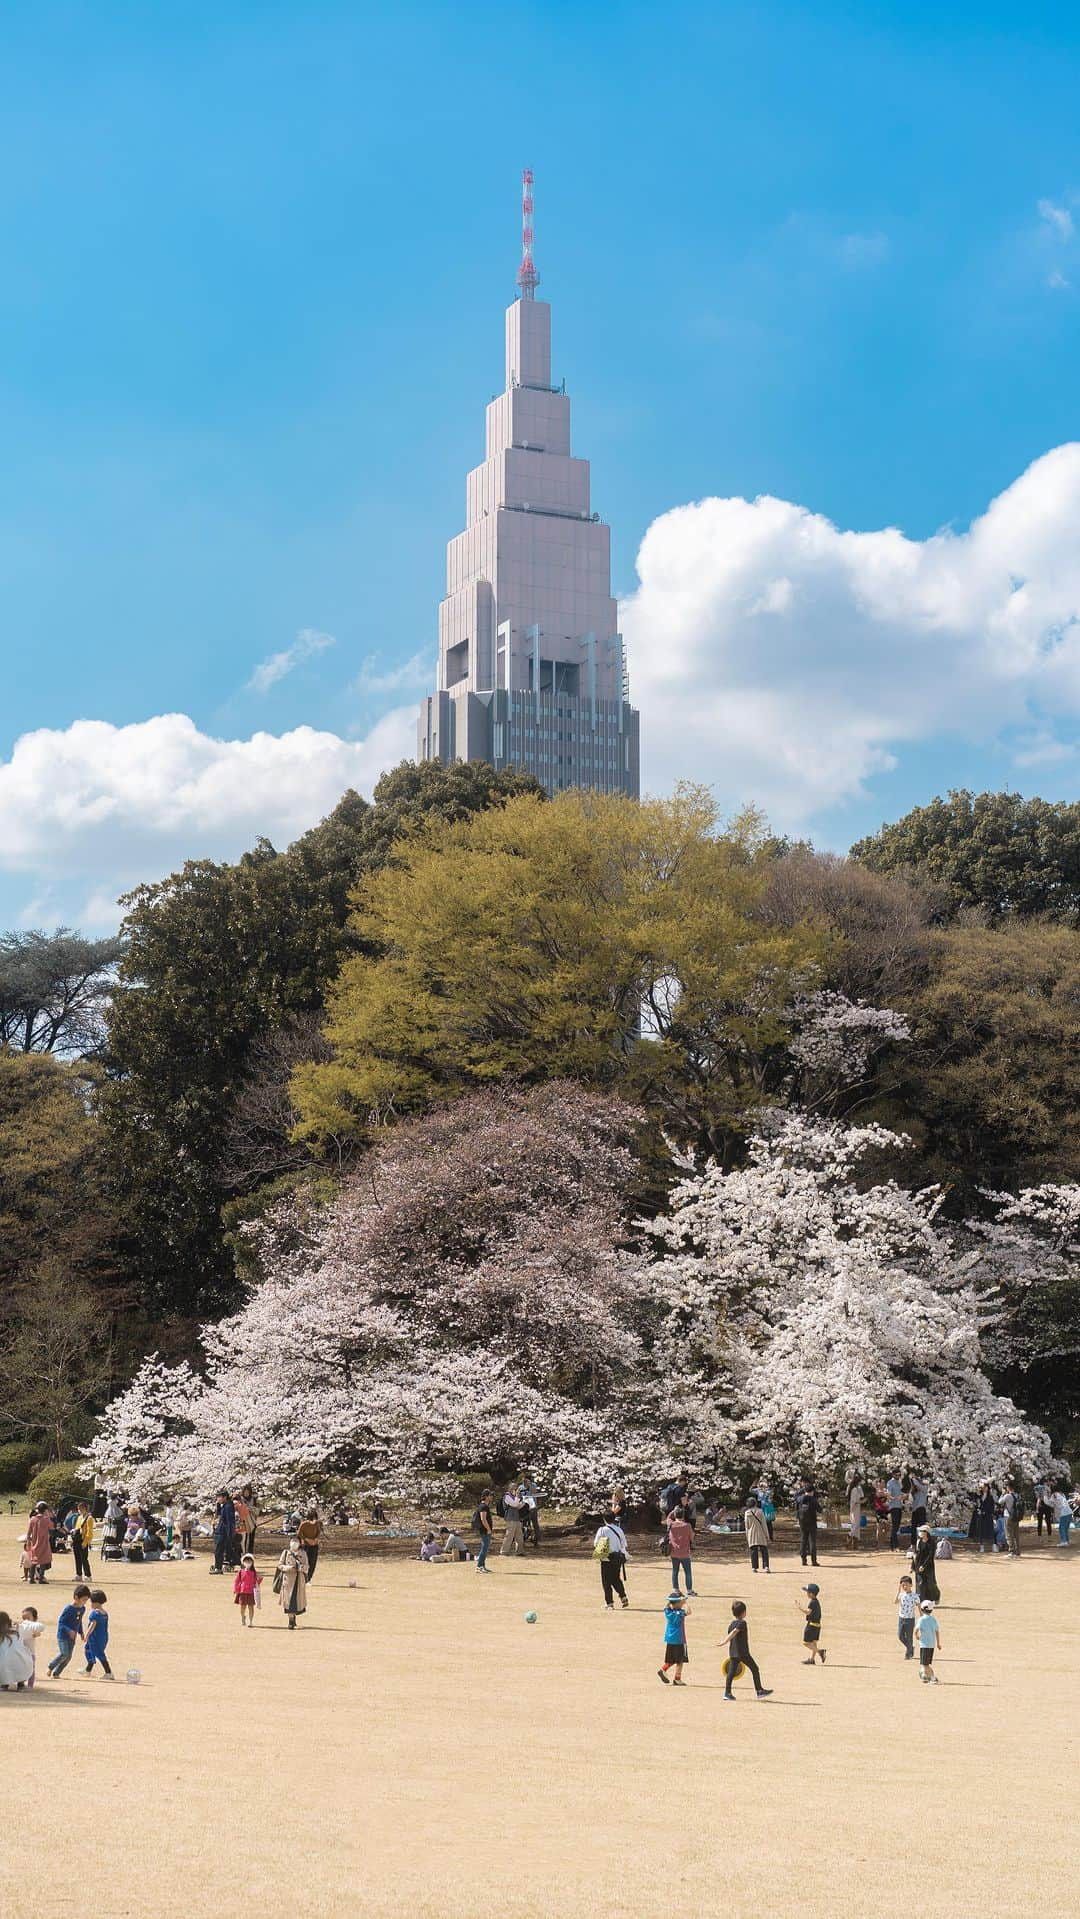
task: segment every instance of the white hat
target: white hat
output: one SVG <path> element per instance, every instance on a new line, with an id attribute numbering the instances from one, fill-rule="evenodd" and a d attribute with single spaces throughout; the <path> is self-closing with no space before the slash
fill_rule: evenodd
<path id="1" fill-rule="evenodd" d="M 933 1602 L 928 1599 L 925 1599 L 920 1602 L 920 1609 L 925 1612 L 933 1612 Z"/>

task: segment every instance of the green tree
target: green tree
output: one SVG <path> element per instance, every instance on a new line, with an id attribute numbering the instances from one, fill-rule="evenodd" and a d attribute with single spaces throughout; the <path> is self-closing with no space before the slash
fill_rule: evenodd
<path id="1" fill-rule="evenodd" d="M 898 1096 L 926 1158 L 928 1176 L 942 1179 L 953 1191 L 954 1209 L 977 1204 L 979 1188 L 1010 1189 L 1047 1180 L 1080 1178 L 1080 1123 L 1074 1094 L 1080 1072 L 1080 938 L 1069 928 L 1042 922 L 1017 921 L 996 929 L 976 926 L 952 927 L 930 936 L 925 978 L 903 1006 L 913 1024 L 914 1044 L 901 1052 Z"/>
<path id="2" fill-rule="evenodd" d="M 36 1051 L 84 1056 L 99 1050 L 103 1036 L 105 1015 L 123 945 L 119 938 L 91 941 L 63 926 L 50 935 L 40 931 L 14 932 L 0 936 L 0 1045 L 27 1052 Z"/>
<path id="3" fill-rule="evenodd" d="M 317 1143 L 362 1135 L 373 1121 L 422 1109 L 434 1100 L 492 1080 L 571 1077 L 601 1084 L 624 1083 L 686 1142 L 703 1151 L 724 1151 L 748 1110 L 769 1095 L 769 1065 L 785 1037 L 784 1012 L 794 992 L 818 971 L 826 943 L 812 927 L 776 928 L 761 913 L 771 859 L 755 820 L 720 833 L 713 801 L 701 790 L 684 789 L 671 801 L 634 802 L 569 792 L 545 804 L 529 796 L 460 823 L 430 822 L 399 844 L 393 861 L 362 884 L 353 930 L 360 948 L 381 947 L 378 958 L 348 958 L 331 993 L 327 1033 L 334 1060 L 299 1067 L 292 1082 L 303 1136 Z"/>
<path id="4" fill-rule="evenodd" d="M 0 1286 L 24 1281 L 48 1254 L 62 1259 L 69 1271 L 90 1277 L 108 1275 L 115 1224 L 106 1193 L 105 1138 L 91 1106 L 99 1076 L 92 1067 L 63 1062 L 45 1053 L 21 1053 L 0 1047 Z"/>
<path id="5" fill-rule="evenodd" d="M 187 1316 L 222 1308 L 235 1296 L 235 1276 L 220 1216 L 225 1195 L 280 1175 L 281 1165 L 260 1166 L 269 1149 L 265 1127 L 245 1130 L 233 1122 L 238 1100 L 252 1101 L 252 1081 L 279 1069 L 266 1059 L 266 1037 L 278 1028 L 302 1029 L 305 1017 L 322 1012 L 325 990 L 347 955 L 361 956 L 363 943 L 350 923 L 350 898 L 360 878 L 385 863 L 400 833 L 428 815 L 458 820 L 522 790 L 521 776 L 496 774 L 488 766 L 401 766 L 378 782 L 372 805 L 350 792 L 327 819 L 282 853 L 264 840 L 233 865 L 194 860 L 160 883 L 140 887 L 127 898 L 126 949 L 109 1021 L 109 1085 L 101 1107 L 110 1138 L 113 1178 L 130 1230 L 128 1254 L 141 1296 L 152 1309 Z M 244 1166 L 245 1136 L 255 1157 Z"/>
<path id="6" fill-rule="evenodd" d="M 908 872 L 943 889 L 953 912 L 965 907 L 977 908 L 993 924 L 1012 916 L 1051 915 L 1072 925 L 1080 924 L 1080 803 L 1052 803 L 1011 793 L 981 793 L 958 790 L 913 811 L 851 847 L 851 858 L 879 872 Z"/>

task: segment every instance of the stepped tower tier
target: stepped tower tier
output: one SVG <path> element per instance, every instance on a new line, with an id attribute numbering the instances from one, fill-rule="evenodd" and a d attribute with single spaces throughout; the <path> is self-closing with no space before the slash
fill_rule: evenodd
<path id="1" fill-rule="evenodd" d="M 639 795 L 639 720 L 629 702 L 626 665 L 610 581 L 610 531 L 591 510 L 589 462 L 571 455 L 569 397 L 551 381 L 551 308 L 536 298 L 530 226 L 519 284 L 522 292 L 506 312 L 504 389 L 487 407 L 485 460 L 467 476 L 465 529 L 447 545 L 447 594 L 440 607 L 437 692 L 422 704 L 418 728 L 419 759 L 488 761 L 497 768 L 514 766 L 533 773 L 550 792 L 576 786 Z M 531 178 L 526 189 L 531 224 Z"/>

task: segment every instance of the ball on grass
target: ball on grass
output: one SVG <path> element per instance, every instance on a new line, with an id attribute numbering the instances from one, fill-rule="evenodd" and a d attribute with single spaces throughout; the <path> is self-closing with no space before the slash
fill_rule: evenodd
<path id="1" fill-rule="evenodd" d="M 139 1685 L 142 1675 L 140 1669 L 132 1667 L 127 1670 L 125 1677 L 128 1684 L 133 1685 Z"/>
<path id="2" fill-rule="evenodd" d="M 533 1610 L 528 1610 L 524 1615 L 525 1623 L 532 1624 L 537 1623 L 537 1613 Z"/>

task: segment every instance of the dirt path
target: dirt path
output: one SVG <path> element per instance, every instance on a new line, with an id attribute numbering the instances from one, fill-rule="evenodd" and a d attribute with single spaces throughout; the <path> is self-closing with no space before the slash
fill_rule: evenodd
<path id="1" fill-rule="evenodd" d="M 804 1669 L 794 1600 L 806 1575 L 787 1553 L 769 1578 L 706 1562 L 688 1630 L 691 1661 L 683 1693 L 657 1682 L 666 1566 L 650 1556 L 633 1564 L 629 1613 L 606 1614 L 592 1561 L 494 1560 L 490 1579 L 465 1566 L 325 1560 L 299 1631 L 288 1634 L 267 1582 L 256 1630 L 242 1633 L 227 1580 L 208 1577 L 206 1563 L 106 1569 L 116 1686 L 69 1674 L 27 1696 L 0 1694 L 0 1737 L 9 1801 L 0 1865 L 0 1911 L 14 1919 L 58 1919 L 83 1903 L 101 1919 L 215 1914 L 252 1901 L 262 1913 L 472 1919 L 488 1910 L 511 1919 L 689 1919 L 766 1914 L 879 1919 L 913 1908 L 926 1915 L 1048 1915 L 1076 1909 L 1075 1849 L 1066 1817 L 1075 1778 L 1069 1749 L 1080 1721 L 1077 1554 L 1052 1549 L 1016 1562 L 964 1557 L 941 1569 L 942 1685 L 926 1689 L 899 1654 L 892 1603 L 898 1564 L 886 1554 L 828 1557 L 820 1570 L 829 1664 Z M 735 1594 L 749 1601 L 753 1648 L 774 1699 L 723 1705 L 719 1644 Z M 18 1521 L 0 1519 L 0 1605 L 16 1614 L 30 1594 L 14 1575 Z M 56 1582 L 34 1593 L 49 1630 L 38 1670 L 52 1654 L 55 1616 L 69 1588 Z M 122 1682 L 128 1665 L 143 1670 L 137 1689 Z"/>

